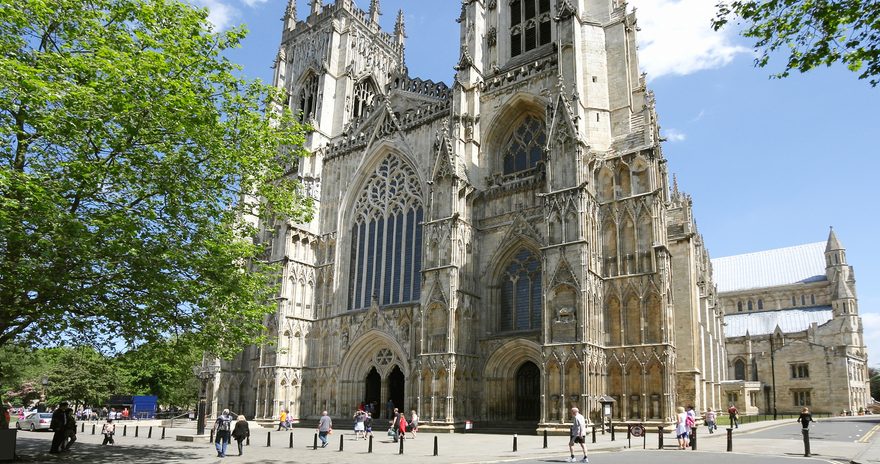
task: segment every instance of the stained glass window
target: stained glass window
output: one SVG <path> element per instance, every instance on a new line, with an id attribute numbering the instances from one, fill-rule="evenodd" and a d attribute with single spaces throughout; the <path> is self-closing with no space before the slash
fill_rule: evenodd
<path id="1" fill-rule="evenodd" d="M 511 0 L 510 5 L 510 22 L 511 58 L 551 42 L 551 27 L 550 0 Z"/>
<path id="2" fill-rule="evenodd" d="M 420 189 L 416 175 L 412 168 L 399 158 L 389 155 L 376 168 L 355 203 L 351 237 L 349 293 L 350 298 L 349 309 L 362 309 L 370 306 L 374 296 L 381 306 L 416 301 L 420 298 L 421 250 L 423 212 Z"/>
<path id="3" fill-rule="evenodd" d="M 535 330 L 540 328 L 542 317 L 541 267 L 537 257 L 527 249 L 523 248 L 518 251 L 507 265 L 501 279 L 500 331 L 516 331 Z"/>
<path id="4" fill-rule="evenodd" d="M 547 142 L 543 122 L 531 116 L 527 116 L 511 135 L 503 151 L 503 168 L 504 174 L 510 174 L 534 168 L 543 158 L 543 148 Z"/>
<path id="5" fill-rule="evenodd" d="M 306 80 L 302 88 L 301 88 L 299 96 L 300 104 L 299 108 L 301 112 L 300 117 L 300 121 L 306 123 L 316 116 L 318 93 L 318 88 L 319 84 L 317 75 L 311 74 Z"/>

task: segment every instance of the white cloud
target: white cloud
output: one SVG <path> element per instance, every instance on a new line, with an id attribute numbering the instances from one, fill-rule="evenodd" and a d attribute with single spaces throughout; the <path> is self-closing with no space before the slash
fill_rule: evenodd
<path id="1" fill-rule="evenodd" d="M 216 31 L 221 31 L 227 28 L 233 20 L 238 15 L 238 10 L 229 4 L 219 0 L 193 0 L 193 4 L 198 7 L 202 7 L 207 8 L 209 12 L 208 17 L 208 21 L 214 26 Z"/>
<path id="2" fill-rule="evenodd" d="M 678 142 L 686 140 L 686 134 L 679 131 L 673 128 L 668 129 L 664 129 L 662 134 L 664 138 L 671 142 Z"/>
<path id="3" fill-rule="evenodd" d="M 715 33 L 711 28 L 710 22 L 716 11 L 715 2 L 707 0 L 631 0 L 630 4 L 637 9 L 637 24 L 640 30 L 638 34 L 640 64 L 650 80 L 667 74 L 684 75 L 707 69 L 722 67 L 729 63 L 737 54 L 750 52 L 748 48 L 737 45 L 733 41 L 736 33 L 731 27 Z"/>
<path id="4" fill-rule="evenodd" d="M 869 366 L 880 366 L 880 343 L 875 342 L 880 339 L 880 313 L 872 312 L 862 312 L 861 317 L 863 325 L 863 335 L 865 343 L 868 348 L 868 360 Z"/>
<path id="5" fill-rule="evenodd" d="M 267 3 L 268 0 L 243 0 L 241 1 L 249 7 L 255 7 L 255 6 Z"/>

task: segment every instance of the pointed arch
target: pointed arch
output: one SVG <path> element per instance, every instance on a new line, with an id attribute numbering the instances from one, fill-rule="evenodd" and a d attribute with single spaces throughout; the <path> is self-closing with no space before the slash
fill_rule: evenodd
<path id="1" fill-rule="evenodd" d="M 365 116 L 373 109 L 378 92 L 378 88 L 372 76 L 367 76 L 354 84 L 353 91 L 353 99 L 351 113 L 352 119 L 360 118 Z"/>
<path id="2" fill-rule="evenodd" d="M 316 118 L 317 114 L 319 99 L 319 90 L 320 80 L 318 74 L 313 70 L 310 69 L 304 73 L 298 85 L 298 89 L 296 101 L 298 106 L 295 112 L 299 115 L 300 122 L 307 123 Z"/>
<path id="3" fill-rule="evenodd" d="M 610 277 L 618 275 L 618 245 L 617 226 L 610 217 L 603 222 L 602 229 L 602 244 L 603 266 L 603 276 Z"/>
<path id="4" fill-rule="evenodd" d="M 652 253 L 653 251 L 653 222 L 647 206 L 639 214 L 637 235 L 638 237 L 638 264 L 639 272 L 650 272 L 653 267 Z"/>
<path id="5" fill-rule="evenodd" d="M 640 155 L 635 157 L 632 164 L 632 173 L 631 177 L 632 187 L 632 194 L 636 195 L 650 191 L 649 170 L 649 164 L 643 156 Z"/>
<path id="6" fill-rule="evenodd" d="M 603 203 L 614 199 L 614 176 L 611 170 L 608 167 L 604 166 L 597 171 L 595 180 L 596 186 L 597 196 L 600 203 Z"/>
<path id="7" fill-rule="evenodd" d="M 621 162 L 617 168 L 616 177 L 616 198 L 624 198 L 632 195 L 630 169 L 626 163 Z"/>
<path id="8" fill-rule="evenodd" d="M 614 295 L 610 295 L 607 300 L 605 313 L 606 319 L 605 328 L 606 326 L 606 343 L 611 346 L 618 346 L 622 345 L 621 340 L 621 326 L 622 322 L 621 305 L 619 299 Z"/>
<path id="9" fill-rule="evenodd" d="M 641 307 L 639 298 L 634 293 L 630 293 L 625 300 L 625 341 L 627 345 L 634 345 L 641 344 Z"/>
<path id="10" fill-rule="evenodd" d="M 662 307 L 662 300 L 659 294 L 655 291 L 651 291 L 648 296 L 646 304 L 646 320 L 645 324 L 646 328 L 646 343 L 663 343 L 662 333 L 663 334 L 664 321 Z"/>
<path id="11" fill-rule="evenodd" d="M 547 145 L 545 109 L 549 102 L 545 99 L 529 93 L 519 92 L 511 97 L 493 119 L 489 125 L 484 145 L 489 153 L 496 154 L 493 163 L 493 172 L 501 174 L 511 174 L 533 170 L 544 158 L 544 151 Z"/>
<path id="12" fill-rule="evenodd" d="M 509 256 L 497 277 L 497 287 L 500 291 L 499 300 L 499 330 L 503 332 L 536 330 L 541 327 L 543 302 L 542 287 L 542 272 L 540 254 L 526 246 L 518 246 Z"/>
<path id="13" fill-rule="evenodd" d="M 628 211 L 623 213 L 623 217 L 621 221 L 620 230 L 620 246 L 621 270 L 620 274 L 630 274 L 635 272 L 636 238 L 634 220 Z"/>

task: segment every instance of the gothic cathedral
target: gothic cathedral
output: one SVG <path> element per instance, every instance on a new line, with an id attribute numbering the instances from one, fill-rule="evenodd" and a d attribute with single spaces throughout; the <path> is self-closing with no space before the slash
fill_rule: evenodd
<path id="1" fill-rule="evenodd" d="M 281 45 L 275 64 L 275 84 L 287 92 L 291 109 L 314 128 L 306 145 L 314 155 L 302 161 L 296 173 L 318 202 L 314 220 L 306 225 L 280 221 L 263 225 L 273 260 L 284 263 L 276 314 L 265 322 L 275 343 L 252 347 L 230 363 L 224 361 L 212 404 L 258 418 L 276 418 L 283 408 L 295 418 L 316 418 L 324 410 L 337 417 L 349 417 L 361 403 L 377 402 L 383 418 L 388 400 L 403 410 L 418 409 L 423 426 L 452 430 L 468 420 L 551 428 L 568 420 L 567 409 L 576 405 L 594 422 L 602 413 L 600 399 L 613 399 L 613 415 L 619 420 L 669 421 L 678 405 L 721 408 L 726 353 L 709 260 L 693 218 L 690 198 L 669 183 L 652 95 L 638 66 L 635 15 L 619 0 L 463 0 L 460 17 L 460 56 L 451 85 L 410 77 L 404 58 L 405 30 L 402 11 L 391 34 L 379 28 L 379 0 L 362 12 L 352 0 L 312 1 L 307 17 L 300 19 L 292 0 L 285 13 Z"/>

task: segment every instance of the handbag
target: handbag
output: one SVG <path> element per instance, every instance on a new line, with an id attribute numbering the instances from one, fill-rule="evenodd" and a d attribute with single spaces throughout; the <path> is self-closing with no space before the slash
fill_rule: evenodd
<path id="1" fill-rule="evenodd" d="M 389 436 L 396 436 L 396 434 L 393 428 L 389 428 L 387 434 Z"/>

